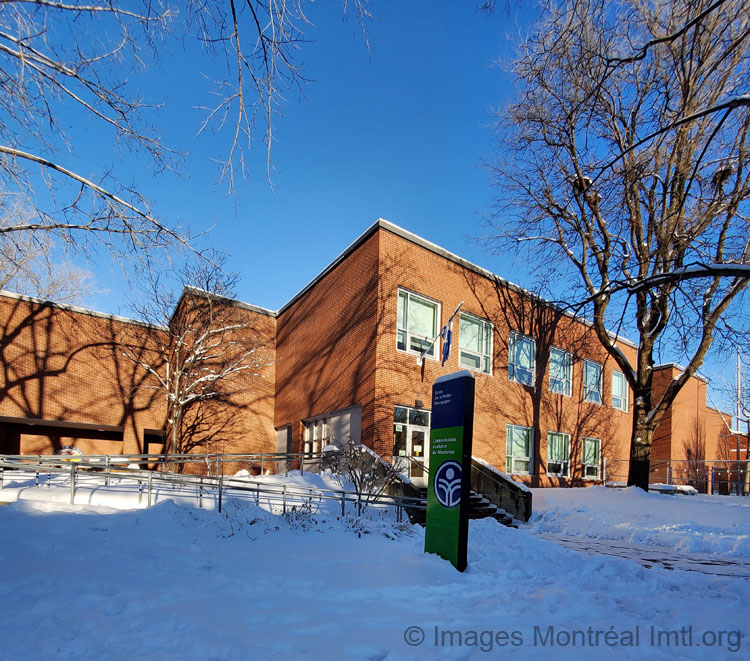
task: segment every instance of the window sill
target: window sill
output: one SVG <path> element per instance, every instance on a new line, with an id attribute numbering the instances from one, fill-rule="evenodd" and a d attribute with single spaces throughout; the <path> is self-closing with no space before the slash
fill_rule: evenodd
<path id="1" fill-rule="evenodd" d="M 467 365 L 463 364 L 459 362 L 459 368 L 468 370 L 475 373 L 480 374 L 487 376 L 493 376 L 493 372 L 486 372 L 480 369 Z"/>

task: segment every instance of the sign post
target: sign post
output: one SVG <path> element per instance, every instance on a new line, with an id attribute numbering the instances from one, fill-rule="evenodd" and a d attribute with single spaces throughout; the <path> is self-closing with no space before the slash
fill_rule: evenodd
<path id="1" fill-rule="evenodd" d="M 448 560 L 460 571 L 464 571 L 467 565 L 468 513 L 471 482 L 471 467 L 475 381 L 470 373 L 466 370 L 438 378 L 433 385 L 432 404 L 432 422 L 430 434 L 430 448 L 425 545 L 425 552 L 435 553 Z"/>

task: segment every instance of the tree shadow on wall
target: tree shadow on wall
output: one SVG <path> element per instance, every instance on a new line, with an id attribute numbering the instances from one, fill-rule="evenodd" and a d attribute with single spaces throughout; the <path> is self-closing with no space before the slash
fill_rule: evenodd
<path id="1" fill-rule="evenodd" d="M 533 460 L 533 483 L 540 484 L 546 479 L 551 484 L 569 485 L 583 483 L 581 462 L 583 437 L 602 439 L 601 450 L 605 459 L 613 452 L 605 440 L 611 436 L 610 413 L 605 406 L 583 401 L 582 365 L 584 356 L 604 364 L 607 358 L 592 329 L 586 324 L 550 303 L 499 278 L 491 279 L 464 268 L 465 280 L 485 318 L 493 322 L 495 376 L 508 375 L 510 331 L 535 339 L 536 348 L 533 380 L 531 384 L 510 382 L 502 393 L 509 400 L 488 403 L 499 411 L 512 411 L 520 418 L 512 423 L 532 428 L 534 441 Z M 560 432 L 570 434 L 569 477 L 547 476 L 547 432 Z M 550 355 L 554 347 L 571 353 L 571 394 L 567 395 L 551 391 L 549 383 Z M 602 372 L 602 390 L 605 381 Z"/>

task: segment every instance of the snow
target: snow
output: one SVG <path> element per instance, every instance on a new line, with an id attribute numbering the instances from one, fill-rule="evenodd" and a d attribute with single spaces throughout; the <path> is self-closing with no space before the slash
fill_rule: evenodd
<path id="1" fill-rule="evenodd" d="M 593 487 L 585 489 L 533 489 L 534 514 L 526 529 L 537 534 L 560 534 L 618 541 L 692 553 L 711 553 L 729 557 L 750 557 L 750 498 L 700 495 L 685 496 L 645 492 L 637 488 L 613 489 L 605 487 Z"/>
<path id="2" fill-rule="evenodd" d="M 41 500 L 45 493 L 70 492 L 58 485 L 34 487 L 31 483 L 0 490 L 0 498 L 14 501 L 0 508 L 0 558 L 4 578 L 0 583 L 0 634 L 4 658 L 211 659 L 472 659 L 495 658 L 658 659 L 747 658 L 750 580 L 644 567 L 632 560 L 575 552 L 538 536 L 549 531 L 601 540 L 636 540 L 652 548 L 697 549 L 724 557 L 750 559 L 750 499 L 712 496 L 672 496 L 606 488 L 534 490 L 535 514 L 530 523 L 517 531 L 489 519 L 470 522 L 468 569 L 463 575 L 437 556 L 424 554 L 424 529 L 395 521 L 389 513 L 340 517 L 334 503 L 313 514 L 301 508 L 286 515 L 229 497 L 222 512 L 199 508 L 186 496 L 175 503 L 163 489 L 155 506 L 139 510 L 137 493 L 125 483 L 80 490 L 81 499 L 110 492 L 109 506 Z M 327 476 L 309 474 L 261 478 L 311 488 L 328 488 Z"/>
<path id="3" fill-rule="evenodd" d="M 509 475 L 499 470 L 489 463 L 480 457 L 472 456 L 472 459 L 493 473 L 507 481 L 512 483 L 521 490 L 525 492 L 530 492 L 531 490 L 524 484 L 515 480 Z"/>

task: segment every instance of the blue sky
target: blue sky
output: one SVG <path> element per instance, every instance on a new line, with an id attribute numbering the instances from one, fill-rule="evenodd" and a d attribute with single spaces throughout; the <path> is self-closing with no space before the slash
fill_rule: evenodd
<path id="1" fill-rule="evenodd" d="M 229 268 L 242 276 L 236 293 L 241 300 L 277 310 L 380 216 L 507 277 L 509 265 L 491 256 L 471 239 L 481 232 L 480 218 L 493 201 L 490 181 L 481 161 L 491 158 L 493 148 L 492 109 L 508 99 L 508 78 L 495 61 L 508 54 L 522 15 L 500 11 L 492 15 L 474 12 L 472 3 L 415 2 L 373 3 L 374 19 L 367 24 L 369 52 L 353 15 L 345 18 L 339 3 L 324 2 L 308 5 L 308 16 L 312 22 L 299 56 L 311 81 L 302 100 L 294 91 L 289 92 L 283 116 L 276 118 L 272 189 L 265 177 L 265 149 L 256 144 L 250 160 L 250 180 L 239 184 L 237 197 L 229 198 L 216 185 L 216 169 L 210 158 L 220 152 L 228 136 L 205 135 L 191 140 L 203 115 L 192 107 L 206 102 L 203 90 L 179 85 L 185 69 L 213 74 L 197 48 L 162 58 L 160 72 L 151 74 L 149 94 L 167 99 L 158 119 L 167 143 L 187 144 L 190 152 L 182 178 L 166 175 L 155 177 L 133 165 L 133 176 L 164 219 L 201 231 L 211 226 L 210 243 L 231 255 Z M 116 272 L 98 268 L 99 285 L 108 290 L 91 301 L 91 307 L 109 312 L 124 312 L 127 295 Z"/>
<path id="2" fill-rule="evenodd" d="M 76 141 L 77 159 L 89 169 L 113 164 L 155 203 L 155 211 L 166 220 L 200 232 L 211 228 L 207 242 L 231 255 L 228 268 L 239 273 L 238 299 L 272 309 L 280 308 L 380 216 L 521 285 L 531 287 L 533 282 L 521 262 L 489 254 L 475 238 L 483 233 L 481 218 L 492 209 L 493 189 L 482 161 L 493 159 L 493 109 L 508 102 L 513 94 L 508 75 L 498 61 L 511 59 L 518 34 L 526 29 L 533 15 L 526 3 L 511 3 L 507 13 L 502 7 L 491 15 L 473 10 L 477 3 L 412 1 L 372 3 L 373 20 L 367 22 L 368 50 L 354 16 L 344 17 L 340 2 L 318 2 L 305 5 L 310 25 L 298 56 L 312 82 L 304 88 L 305 98 L 289 90 L 282 117 L 276 117 L 272 185 L 267 182 L 265 145 L 256 143 L 249 159 L 249 181 L 240 181 L 234 198 L 216 184 L 217 170 L 211 159 L 220 156 L 229 136 L 207 133 L 194 137 L 204 114 L 195 107 L 207 103 L 208 77 L 223 75 L 193 42 L 170 41 L 157 66 L 138 76 L 149 101 L 165 103 L 155 118 L 167 144 L 190 151 L 180 175 L 153 175 L 139 160 L 101 148 L 102 140 L 93 124 Z M 93 267 L 102 291 L 85 305 L 106 312 L 128 314 L 129 291 L 118 270 L 103 260 Z M 719 375 L 721 367 L 706 367 L 711 376 Z"/>

